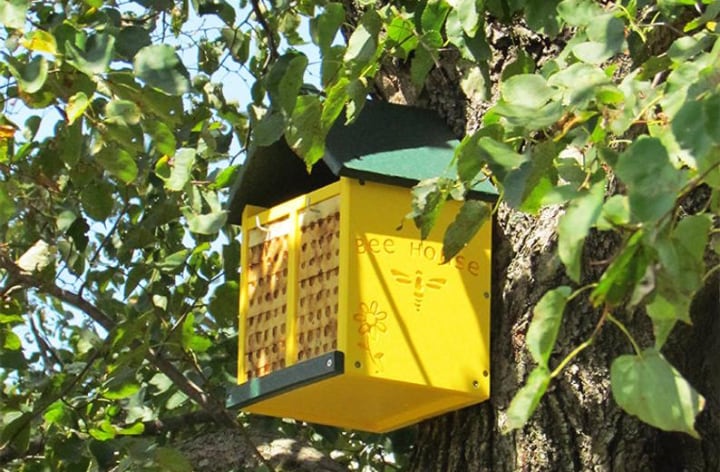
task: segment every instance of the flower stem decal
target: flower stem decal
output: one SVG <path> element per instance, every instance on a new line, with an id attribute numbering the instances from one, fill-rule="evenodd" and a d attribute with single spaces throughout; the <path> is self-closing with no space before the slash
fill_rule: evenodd
<path id="1" fill-rule="evenodd" d="M 376 343 L 380 334 L 386 332 L 387 328 L 384 320 L 387 318 L 387 312 L 379 310 L 378 302 L 372 301 L 369 305 L 361 301 L 359 311 L 352 316 L 358 323 L 358 329 L 361 339 L 358 343 L 359 347 L 368 353 L 373 364 L 377 367 L 379 371 L 383 371 L 382 360 L 384 353 L 374 350 L 371 345 Z"/>

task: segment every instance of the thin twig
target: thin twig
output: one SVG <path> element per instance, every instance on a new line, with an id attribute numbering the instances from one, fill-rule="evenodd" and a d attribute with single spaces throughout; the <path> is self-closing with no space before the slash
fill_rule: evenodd
<path id="1" fill-rule="evenodd" d="M 261 9 L 260 0 L 251 0 L 252 9 L 258 22 L 262 28 L 268 41 L 269 53 L 268 59 L 262 68 L 264 69 L 271 63 L 279 57 L 278 51 L 274 36 L 274 32 L 267 21 Z"/>
<path id="2" fill-rule="evenodd" d="M 45 364 L 45 367 L 48 372 L 52 372 L 52 363 L 50 359 L 51 356 L 55 363 L 59 364 L 64 369 L 64 364 L 59 356 L 45 338 L 41 334 L 32 316 L 29 317 L 31 331 L 33 335 Z M 41 318 L 39 321 L 40 326 L 43 327 L 42 320 Z"/>

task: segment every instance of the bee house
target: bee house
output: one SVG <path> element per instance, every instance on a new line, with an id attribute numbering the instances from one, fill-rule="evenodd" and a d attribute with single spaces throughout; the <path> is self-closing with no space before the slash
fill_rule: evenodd
<path id="1" fill-rule="evenodd" d="M 420 180 L 447 174 L 457 142 L 440 118 L 428 111 L 409 107 L 369 102 L 354 124 L 334 126 L 327 137 L 325 157 L 308 174 L 303 163 L 283 141 L 256 150 L 248 160 L 232 194 L 229 212 L 232 221 L 242 224 L 242 236 L 238 367 L 238 386 L 227 403 L 250 412 L 372 432 L 384 432 L 488 399 L 490 382 L 490 311 L 491 225 L 486 223 L 472 241 L 451 261 L 442 261 L 443 230 L 453 221 L 461 204 L 448 201 L 428 239 L 422 240 L 412 221 L 405 219 L 411 207 L 410 187 Z M 486 182 L 470 191 L 468 198 L 495 199 L 494 189 Z"/>

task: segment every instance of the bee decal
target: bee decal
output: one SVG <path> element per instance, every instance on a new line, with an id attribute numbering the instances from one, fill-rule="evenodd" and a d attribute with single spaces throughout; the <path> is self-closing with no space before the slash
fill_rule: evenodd
<path id="1" fill-rule="evenodd" d="M 391 273 L 395 281 L 401 284 L 413 285 L 414 305 L 417 312 L 421 309 L 423 300 L 425 295 L 426 289 L 438 290 L 444 286 L 446 282 L 446 278 L 424 278 L 422 270 L 416 270 L 414 275 L 410 275 L 395 269 L 391 269 Z"/>

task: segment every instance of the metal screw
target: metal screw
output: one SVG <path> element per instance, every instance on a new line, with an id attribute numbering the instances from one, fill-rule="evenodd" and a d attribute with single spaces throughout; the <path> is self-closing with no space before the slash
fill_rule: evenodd
<path id="1" fill-rule="evenodd" d="M 490 298 L 490 294 L 488 292 L 484 292 L 484 294 L 483 294 L 486 299 L 489 299 Z"/>
<path id="2" fill-rule="evenodd" d="M 357 360 L 354 364 L 355 368 L 359 368 L 361 367 L 361 363 L 358 361 Z"/>
<path id="3" fill-rule="evenodd" d="M 479 382 L 476 380 L 474 380 L 472 384 L 475 389 L 479 388 Z"/>
<path id="4" fill-rule="evenodd" d="M 333 363 L 332 359 L 327 359 L 326 362 L 326 367 L 331 368 L 333 364 Z"/>

